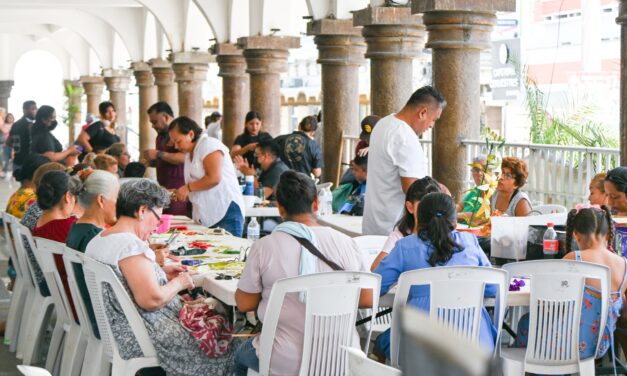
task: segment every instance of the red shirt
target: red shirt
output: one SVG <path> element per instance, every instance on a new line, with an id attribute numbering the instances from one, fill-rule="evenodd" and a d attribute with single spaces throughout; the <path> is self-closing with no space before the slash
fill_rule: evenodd
<path id="1" fill-rule="evenodd" d="M 39 227 L 37 225 L 32 231 L 33 236 L 47 239 L 59 242 L 65 244 L 68 234 L 73 223 L 77 221 L 78 218 L 74 217 L 68 217 L 70 218 L 53 220 Z M 74 319 L 78 322 L 78 319 L 75 307 L 72 299 L 64 263 L 61 255 L 56 255 L 55 253 L 54 258 L 55 264 L 63 284 L 66 295 L 70 304 Z"/>
<path id="2" fill-rule="evenodd" d="M 185 185 L 184 174 L 184 164 L 176 165 L 171 164 L 161 159 L 157 159 L 156 164 L 157 179 L 160 185 L 168 189 L 177 189 L 184 185 Z M 181 215 L 191 217 L 191 204 L 188 200 L 183 202 L 177 201 L 172 201 L 168 208 L 164 209 L 164 214 Z M 159 151 L 163 151 L 169 153 L 174 153 L 178 152 L 169 137 L 168 132 L 158 134 L 156 141 L 156 149 Z"/>

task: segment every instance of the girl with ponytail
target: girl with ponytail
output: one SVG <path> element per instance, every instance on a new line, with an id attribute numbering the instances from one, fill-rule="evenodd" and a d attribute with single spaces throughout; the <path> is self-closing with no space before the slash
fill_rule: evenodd
<path id="1" fill-rule="evenodd" d="M 614 235 L 614 226 L 609 208 L 604 205 L 577 205 L 576 209 L 570 210 L 567 220 L 567 230 L 565 246 L 567 253 L 563 259 L 595 263 L 607 266 L 611 272 L 611 283 L 610 287 L 611 295 L 607 324 L 603 330 L 603 336 L 596 354 L 594 354 L 599 331 L 594 323 L 598 321 L 601 308 L 600 289 L 599 281 L 594 279 L 587 280 L 584 290 L 579 339 L 580 359 L 593 357 L 602 358 L 613 342 L 613 335 L 616 328 L 617 320 L 621 313 L 625 291 L 627 287 L 627 260 L 621 256 L 609 251 Z M 529 318 L 527 314 L 521 318 L 518 326 L 518 332 L 514 347 L 526 347 L 528 336 Z M 571 247 L 573 238 L 581 251 L 572 251 Z"/>
<path id="2" fill-rule="evenodd" d="M 381 287 L 381 295 L 386 294 L 392 286 L 396 284 L 402 272 L 420 269 L 443 266 L 478 266 L 491 267 L 490 262 L 478 243 L 476 236 L 470 233 L 455 231 L 457 221 L 455 203 L 451 197 L 444 193 L 430 193 L 421 198 L 418 210 L 418 223 L 417 234 L 407 236 L 399 240 L 388 256 L 384 258 L 374 272 L 382 276 Z M 494 349 L 496 332 L 490 317 L 484 307 L 479 334 L 481 345 L 490 351 Z M 425 311 L 429 310 L 430 295 L 429 286 L 416 286 L 411 289 L 409 296 L 408 304 Z M 377 339 L 374 350 L 375 354 L 389 358 L 390 354 L 390 334 L 389 330 L 380 335 Z M 486 295 L 491 296 L 495 294 L 494 286 L 489 286 L 486 290 Z"/>

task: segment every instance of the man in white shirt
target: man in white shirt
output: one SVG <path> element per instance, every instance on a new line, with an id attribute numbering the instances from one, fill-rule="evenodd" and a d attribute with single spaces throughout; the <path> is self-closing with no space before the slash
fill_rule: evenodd
<path id="1" fill-rule="evenodd" d="M 427 175 L 427 160 L 417 137 L 434 126 L 435 122 L 439 119 L 446 102 L 441 93 L 431 86 L 424 86 L 413 93 L 407 103 L 398 113 L 389 115 L 379 121 L 371 134 L 369 148 L 369 172 L 365 203 L 363 225 L 362 231 L 364 235 L 389 235 L 402 212 L 405 198 L 405 192 L 414 181 Z"/>
<path id="2" fill-rule="evenodd" d="M 206 132 L 209 137 L 212 137 L 222 141 L 222 134 L 223 132 L 221 127 L 221 123 L 222 115 L 218 112 L 213 112 L 209 117 L 209 122 L 206 126 Z"/>

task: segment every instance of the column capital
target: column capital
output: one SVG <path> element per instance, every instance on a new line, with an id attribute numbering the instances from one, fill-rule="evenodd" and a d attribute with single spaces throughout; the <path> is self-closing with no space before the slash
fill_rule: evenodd
<path id="1" fill-rule="evenodd" d="M 423 14 L 423 22 L 425 23 L 428 33 L 428 40 L 425 47 L 435 49 L 488 49 L 491 45 L 491 33 L 497 19 L 495 13 L 483 12 L 459 11 L 430 11 Z"/>
<path id="2" fill-rule="evenodd" d="M 127 69 L 103 69 L 103 78 L 107 88 L 108 92 L 125 92 L 128 90 L 130 81 L 131 71 Z"/>
<path id="3" fill-rule="evenodd" d="M 407 7 L 367 6 L 369 7 L 353 12 L 353 22 L 354 26 L 372 26 L 395 25 L 421 25 L 421 20 L 420 15 L 412 15 L 412 9 Z"/>
<path id="4" fill-rule="evenodd" d="M 429 1 L 412 1 L 412 5 L 411 9 L 412 13 L 424 13 L 434 11 L 463 11 L 485 13 L 508 12 L 512 12 L 516 11 L 516 0 L 492 0 L 488 1 L 466 0 L 457 0 L 453 1 L 447 0 L 431 0 Z"/>
<path id="5" fill-rule="evenodd" d="M 82 85 L 86 95 L 91 96 L 101 96 L 104 86 L 104 80 L 102 76 L 81 76 L 80 81 Z"/>
<path id="6" fill-rule="evenodd" d="M 237 43 L 238 47 L 244 50 L 286 50 L 300 47 L 300 37 L 282 36 L 250 36 L 248 37 L 239 37 Z"/>
<path id="7" fill-rule="evenodd" d="M 217 43 L 211 47 L 212 53 L 216 56 L 216 60 L 218 64 L 219 68 L 218 76 L 223 77 L 244 77 L 246 74 L 246 62 L 243 56 L 243 52 L 235 43 Z"/>
<path id="8" fill-rule="evenodd" d="M 155 84 L 155 79 L 153 75 L 152 68 L 147 62 L 135 62 L 131 64 L 136 82 L 136 87 L 153 87 Z"/>
<path id="9" fill-rule="evenodd" d="M 205 80 L 208 69 L 208 65 L 211 59 L 211 55 L 208 53 L 192 52 L 180 52 L 176 53 L 171 53 L 169 59 L 172 63 L 172 67 L 175 74 L 174 78 L 175 82 L 186 82 L 197 81 L 201 82 Z"/>
<path id="10" fill-rule="evenodd" d="M 292 48 L 296 48 L 300 47 L 300 37 L 258 36 L 252 36 L 250 37 L 243 37 L 238 39 L 238 46 L 243 49 L 243 55 L 246 59 L 247 67 L 246 72 L 250 74 L 278 74 L 287 71 L 287 59 L 289 55 L 288 49 Z"/>
<path id="11" fill-rule="evenodd" d="M 187 51 L 183 52 L 170 53 L 168 57 L 168 61 L 174 65 L 177 64 L 203 64 L 207 65 L 211 62 L 215 61 L 212 55 L 206 52 L 194 52 Z"/>
<path id="12" fill-rule="evenodd" d="M 6 93 L 7 95 L 8 96 L 11 90 L 14 85 L 14 81 L 12 80 L 0 80 L 0 95 Z"/>
<path id="13" fill-rule="evenodd" d="M 354 65 L 356 66 L 365 64 L 364 54 L 366 50 L 366 45 L 361 35 L 361 29 L 353 26 L 352 20 L 343 20 L 323 19 L 309 22 L 307 25 L 308 35 L 315 35 L 314 40 L 319 51 L 318 63 L 329 65 Z"/>
<path id="14" fill-rule="evenodd" d="M 174 85 L 174 72 L 172 68 L 172 64 L 166 60 L 159 58 L 155 59 L 152 59 L 149 61 L 152 71 L 154 78 L 154 82 L 156 85 L 161 87 L 172 86 Z"/>

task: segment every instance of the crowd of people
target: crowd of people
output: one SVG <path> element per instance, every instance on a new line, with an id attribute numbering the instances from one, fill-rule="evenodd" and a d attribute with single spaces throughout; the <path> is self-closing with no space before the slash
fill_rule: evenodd
<path id="1" fill-rule="evenodd" d="M 57 125 L 55 109 L 28 101 L 23 106 L 24 116 L 7 129 L 0 127 L 5 136 L 4 167 L 12 165 L 19 187 L 10 197 L 5 211 L 16 217 L 36 236 L 60 242 L 110 266 L 131 296 L 151 338 L 163 370 L 175 376 L 196 373 L 246 375 L 248 369 L 259 370 L 259 338 L 233 343 L 219 356 L 207 357 L 179 320 L 180 293 L 193 289 L 192 271 L 183 266 L 162 263 L 163 246 L 148 244 L 148 237 L 161 222 L 162 214 L 186 215 L 205 227 L 221 227 L 236 237 L 244 235 L 244 202 L 239 177 L 254 176 L 254 186 L 264 199 L 276 202 L 281 220 L 271 233 L 253 243 L 240 279 L 235 297 L 240 312 L 255 311 L 263 322 L 273 284 L 283 278 L 334 270 L 328 263 L 302 247 L 299 238 L 308 240 L 323 256 L 345 271 L 371 271 L 382 276 L 381 294 L 387 293 L 405 271 L 443 266 L 463 265 L 491 267 L 489 255 L 473 233 L 457 231 L 458 220 L 466 220 L 475 200 L 486 193 L 476 187 L 456 202 L 446 187 L 428 175 L 427 160 L 417 137 L 433 127 L 446 107 L 446 100 L 434 87 L 426 86 L 415 91 L 401 110 L 382 118 L 370 115 L 362 120 L 360 137 L 351 166 L 333 193 L 333 211 L 363 216 L 363 234 L 389 236 L 373 263 L 366 263 L 353 238 L 318 223 L 319 195 L 315 182 L 324 167 L 321 149 L 315 138 L 320 122 L 314 115 L 303 118 L 295 132 L 274 138 L 263 130 L 263 116 L 253 110 L 246 115 L 243 133 L 230 145 L 223 144 L 219 112 L 207 117 L 204 128 L 186 116 L 176 117 L 167 102 L 157 102 L 146 111 L 157 134 L 154 149 L 143 150 L 139 161 L 132 161 L 129 152 L 116 133 L 116 107 L 109 101 L 99 105 L 100 118 L 82 129 L 75 143 L 64 149 L 52 132 Z M 612 269 L 612 316 L 602 333 L 612 334 L 619 325 L 627 276 L 627 261 L 611 251 L 614 228 L 612 214 L 627 215 L 627 167 L 619 167 L 591 179 L 589 205 L 577 207 L 568 213 L 566 259 L 599 263 Z M 304 333 L 305 306 L 297 293 L 288 295 L 280 313 L 270 370 L 273 375 L 295 375 L 300 365 Z M 511 216 L 528 216 L 533 209 L 529 196 L 523 190 L 529 174 L 525 161 L 514 157 L 504 157 L 494 192 L 489 201 L 491 212 Z M 113 334 L 124 354 L 141 356 L 118 302 L 110 291 L 105 291 L 106 312 L 114 325 Z M 487 311 L 483 310 L 478 342 L 491 352 L 496 345 L 496 329 Z M 408 303 L 420 309 L 429 310 L 429 288 L 411 289 Z M 390 331 L 378 336 L 373 353 L 381 362 L 390 357 Z M 488 157 L 477 155 L 470 170 L 477 186 L 482 184 Z M 580 329 L 580 340 L 590 344 L 599 333 L 585 322 Z M 517 345 L 524 347 L 528 317 L 522 317 Z M 595 283 L 585 285 L 593 306 L 600 304 Z M 359 307 L 371 307 L 372 291 L 361 291 Z M 83 300 L 90 301 L 81 271 L 76 278 Z M 601 356 L 608 350 L 606 345 L 595 355 L 582 348 L 581 357 Z M 69 288 L 63 264 L 56 264 L 65 288 Z M 156 168 L 156 180 L 145 178 L 147 168 Z M 37 281 L 44 292 L 45 280 L 39 270 Z M 11 124 L 9 114 L 1 114 L 5 124 Z M 88 304 L 89 316 L 95 324 L 93 308 Z M 585 307 L 584 314 L 591 316 L 595 308 Z M 571 252 L 571 239 L 579 248 Z M 354 343 L 360 343 L 355 330 Z"/>

